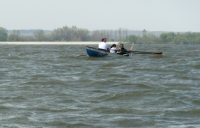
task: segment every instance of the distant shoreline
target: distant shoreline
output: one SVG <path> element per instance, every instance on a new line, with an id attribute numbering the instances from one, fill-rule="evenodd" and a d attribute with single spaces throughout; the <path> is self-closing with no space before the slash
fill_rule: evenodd
<path id="1" fill-rule="evenodd" d="M 98 44 L 101 42 L 0 42 L 0 45 L 93 45 Z M 118 42 L 106 42 L 111 45 L 112 44 L 118 44 Z"/>

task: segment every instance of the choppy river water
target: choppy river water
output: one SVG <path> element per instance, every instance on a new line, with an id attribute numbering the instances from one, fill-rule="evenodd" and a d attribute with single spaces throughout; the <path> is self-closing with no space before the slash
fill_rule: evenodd
<path id="1" fill-rule="evenodd" d="M 134 44 L 134 50 L 149 51 L 162 51 L 164 55 L 141 55 L 137 54 L 129 57 L 119 56 L 109 56 L 101 58 L 93 58 L 86 56 L 85 45 L 0 45 L 0 127 L 20 127 L 49 127 L 55 128 L 76 127 L 92 127 L 102 128 L 107 127 L 115 128 L 132 127 L 160 127 L 200 127 L 200 45 L 152 44 L 147 45 L 139 44 Z M 129 43 L 124 46 L 130 48 Z"/>

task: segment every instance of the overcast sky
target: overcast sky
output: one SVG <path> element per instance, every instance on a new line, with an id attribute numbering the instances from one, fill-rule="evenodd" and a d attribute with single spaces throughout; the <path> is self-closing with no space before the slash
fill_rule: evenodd
<path id="1" fill-rule="evenodd" d="M 52 30 L 61 27 L 66 26 L 70 27 L 72 26 L 76 26 L 79 28 L 86 28 L 90 30 L 101 29 L 112 29 L 125 28 L 131 30 L 141 30 L 145 29 L 148 31 L 165 31 L 200 32 L 200 0 L 0 0 L 0 27 L 3 27 L 9 30 L 16 29 L 35 29 Z"/>

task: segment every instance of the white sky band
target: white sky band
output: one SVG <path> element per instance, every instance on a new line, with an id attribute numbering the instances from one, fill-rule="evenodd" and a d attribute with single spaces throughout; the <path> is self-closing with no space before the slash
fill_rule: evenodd
<path id="1" fill-rule="evenodd" d="M 76 26 L 79 28 L 85 28 L 90 30 L 101 29 L 105 29 L 109 30 L 111 29 L 126 28 L 130 30 L 141 30 L 145 29 L 148 31 L 159 31 L 194 32 L 200 32 L 200 18 L 199 14 L 200 10 L 200 0 L 116 0 L 73 0 L 8 0 L 1 0 L 0 5 L 0 27 L 3 27 L 9 30 L 18 29 L 35 29 L 52 30 L 60 27 L 67 26 Z"/>

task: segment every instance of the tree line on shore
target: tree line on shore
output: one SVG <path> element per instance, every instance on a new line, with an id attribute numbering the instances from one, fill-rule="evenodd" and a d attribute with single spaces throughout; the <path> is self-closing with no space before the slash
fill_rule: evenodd
<path id="1" fill-rule="evenodd" d="M 109 30 L 95 30 L 91 32 L 87 29 L 83 28 L 78 28 L 75 26 L 70 27 L 64 26 L 65 27 L 55 29 L 49 34 L 45 34 L 44 30 L 39 30 L 35 31 L 33 35 L 29 36 L 25 36 L 20 34 L 20 30 L 13 30 L 11 34 L 8 34 L 6 29 L 2 27 L 0 27 L 0 41 L 7 41 L 11 42 L 24 41 L 28 42 L 31 41 L 48 41 L 52 42 L 59 41 L 100 41 L 102 37 L 106 37 L 108 41 L 114 41 L 132 43 L 179 43 L 184 44 L 193 43 L 195 44 L 200 43 L 200 32 L 186 32 L 182 33 L 178 32 L 168 32 L 162 33 L 158 36 L 155 35 L 151 32 L 145 30 L 145 29 L 141 32 L 144 33 L 140 36 L 141 35 L 129 35 L 127 29 Z"/>

